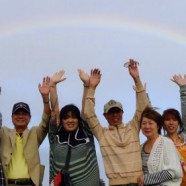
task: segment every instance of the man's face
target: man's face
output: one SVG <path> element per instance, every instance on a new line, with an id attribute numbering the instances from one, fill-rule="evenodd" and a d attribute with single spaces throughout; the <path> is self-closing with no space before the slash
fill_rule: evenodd
<path id="1" fill-rule="evenodd" d="M 28 124 L 30 121 L 31 116 L 24 110 L 20 110 L 22 109 L 18 110 L 12 115 L 12 121 L 14 125 L 17 132 L 22 132 L 26 129 Z"/>
<path id="2" fill-rule="evenodd" d="M 111 108 L 107 113 L 104 113 L 104 115 L 110 126 L 111 125 L 116 126 L 121 124 L 122 122 L 123 111 L 121 109 L 114 107 L 115 108 Z"/>

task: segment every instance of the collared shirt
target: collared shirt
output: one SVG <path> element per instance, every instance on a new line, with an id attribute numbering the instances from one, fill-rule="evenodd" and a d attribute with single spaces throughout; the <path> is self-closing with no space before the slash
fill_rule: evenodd
<path id="1" fill-rule="evenodd" d="M 24 178 L 30 178 L 28 171 L 28 165 L 25 158 L 23 151 L 23 139 L 21 134 L 16 133 L 16 143 L 14 148 L 12 157 L 8 166 L 7 174 L 7 178 L 11 179 Z"/>
<path id="2" fill-rule="evenodd" d="M 5 179 L 3 170 L 1 160 L 0 162 L 0 186 L 5 186 Z"/>

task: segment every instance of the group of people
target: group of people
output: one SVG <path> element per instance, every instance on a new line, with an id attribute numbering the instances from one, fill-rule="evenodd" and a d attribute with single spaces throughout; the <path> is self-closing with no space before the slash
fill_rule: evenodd
<path id="1" fill-rule="evenodd" d="M 107 128 L 103 127 L 97 117 L 95 109 L 95 95 L 96 89 L 100 82 L 102 74 L 100 70 L 95 68 L 89 74 L 78 68 L 79 77 L 83 84 L 82 106 L 81 110 L 74 104 L 69 104 L 64 106 L 60 109 L 57 90 L 57 84 L 67 79 L 64 76 L 65 71 L 61 70 L 50 77 L 44 77 L 42 83 L 38 86 L 43 102 L 43 113 L 40 125 L 27 129 L 31 118 L 31 112 L 28 104 L 21 102 L 14 104 L 12 111 L 12 121 L 14 125 L 14 130 L 3 126 L 0 117 L 0 138 L 1 142 L 0 151 L 0 186 L 19 186 L 23 185 L 30 186 L 41 186 L 43 178 L 44 168 L 40 163 L 39 147 L 48 133 L 48 138 L 50 146 L 49 168 L 49 186 L 58 186 L 62 185 L 58 177 L 59 174 L 69 161 L 68 170 L 72 184 L 72 186 L 99 186 L 103 185 L 100 175 L 95 146 L 94 136 L 99 143 L 106 175 L 109 181 L 110 186 L 181 186 L 186 186 L 186 76 L 174 75 L 172 81 L 180 87 L 181 107 L 181 115 L 177 109 L 171 108 L 166 110 L 161 114 L 151 105 L 146 90 L 141 81 L 138 66 L 138 62 L 132 59 L 129 60 L 128 70 L 135 83 L 136 103 L 136 110 L 133 117 L 128 123 L 124 123 L 123 119 L 124 109 L 121 103 L 112 99 L 104 105 L 103 114 L 108 124 Z M 147 140 L 140 146 L 140 139 L 139 135 L 140 129 Z"/>

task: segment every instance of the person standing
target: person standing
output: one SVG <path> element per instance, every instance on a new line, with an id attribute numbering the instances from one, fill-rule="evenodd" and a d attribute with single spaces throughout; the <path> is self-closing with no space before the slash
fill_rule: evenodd
<path id="1" fill-rule="evenodd" d="M 176 149 L 173 143 L 169 138 L 161 136 L 161 131 L 163 124 L 163 119 L 160 113 L 159 113 L 151 107 L 144 109 L 141 117 L 140 122 L 141 129 L 143 134 L 148 139 L 141 146 L 141 151 L 143 170 L 143 174 L 138 179 L 138 186 L 152 185 L 159 186 L 180 186 L 182 177 L 182 171 L 178 154 Z"/>
<path id="2" fill-rule="evenodd" d="M 42 84 L 39 84 L 39 90 L 43 99 L 44 109 L 41 122 L 38 126 L 32 127 L 31 129 L 27 129 L 30 122 L 31 116 L 30 106 L 26 103 L 22 102 L 15 103 L 12 110 L 12 121 L 15 129 L 11 129 L 6 127 L 0 127 L 0 136 L 2 143 L 2 150 L 1 157 L 2 161 L 3 169 L 5 173 L 6 183 L 9 186 L 18 186 L 22 185 L 29 186 L 41 186 L 43 177 L 44 170 L 44 166 L 40 165 L 39 147 L 45 138 L 47 134 L 48 129 L 48 124 L 50 116 L 49 93 L 49 86 L 50 78 L 47 77 L 43 79 Z"/>
<path id="3" fill-rule="evenodd" d="M 101 79 L 101 73 L 99 69 L 91 71 L 89 82 L 90 83 L 88 91 L 85 102 L 85 107 L 84 112 L 86 120 L 88 123 L 91 130 L 99 143 L 105 168 L 106 174 L 109 180 L 109 184 L 112 186 L 137 186 L 137 179 L 142 173 L 142 166 L 140 149 L 139 132 L 140 128 L 139 123 L 140 118 L 143 111 L 149 104 L 147 96 L 144 88 L 140 79 L 137 62 L 131 59 L 130 59 L 128 67 L 129 72 L 135 83 L 136 91 L 136 111 L 131 121 L 124 125 L 123 118 L 124 109 L 121 103 L 117 101 L 112 99 L 104 105 L 104 112 L 103 114 L 109 125 L 108 128 L 104 128 L 100 123 L 96 115 L 95 110 L 95 98 L 94 96 L 96 88 L 99 83 Z"/>
<path id="4" fill-rule="evenodd" d="M 172 77 L 172 81 L 178 85 L 180 90 L 181 108 L 181 112 L 182 114 L 177 110 L 173 108 L 170 108 L 163 111 L 163 115 L 164 127 L 165 135 L 173 141 L 179 154 L 181 161 L 183 176 L 181 186 L 185 186 L 186 184 L 186 75 L 183 76 L 179 75 L 175 75 Z"/>
<path id="5" fill-rule="evenodd" d="M 70 149 L 71 154 L 69 160 L 69 168 L 68 170 L 73 186 L 99 186 L 100 184 L 99 170 L 94 141 L 93 135 L 89 128 L 87 123 L 83 120 L 84 96 L 86 95 L 89 77 L 83 70 L 79 70 L 79 78 L 83 81 L 84 85 L 84 90 L 82 102 L 82 113 L 76 105 L 72 104 L 68 104 L 62 107 L 59 112 L 59 107 L 57 91 L 57 84 L 67 78 L 62 77 L 66 71 L 62 70 L 53 75 L 51 78 L 50 89 L 51 100 L 52 112 L 52 118 L 49 127 L 49 134 L 48 134 L 50 146 L 50 177 L 49 182 L 51 186 L 61 185 L 59 177 L 61 171 L 65 166 L 67 155 Z"/>

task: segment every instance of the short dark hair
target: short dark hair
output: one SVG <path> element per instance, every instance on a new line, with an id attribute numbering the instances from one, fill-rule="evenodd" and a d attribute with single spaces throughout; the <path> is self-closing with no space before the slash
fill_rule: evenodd
<path id="1" fill-rule="evenodd" d="M 183 124 L 180 113 L 179 112 L 179 111 L 173 108 L 169 108 L 169 109 L 164 110 L 162 115 L 163 119 L 163 123 L 166 119 L 167 118 L 171 116 L 172 116 L 178 121 L 179 125 L 179 129 L 178 133 L 182 132 L 183 128 Z"/>
<path id="2" fill-rule="evenodd" d="M 161 134 L 161 130 L 163 125 L 163 119 L 161 115 L 161 114 L 151 107 L 147 107 L 147 109 L 146 107 L 142 113 L 140 120 L 140 128 L 141 126 L 141 122 L 142 124 L 143 117 L 145 117 L 152 120 L 156 122 L 158 126 L 158 134 Z"/>
<path id="3" fill-rule="evenodd" d="M 81 121 L 80 111 L 78 107 L 73 104 L 69 104 L 65 106 L 61 109 L 60 114 L 60 124 L 62 124 L 62 120 L 67 118 L 68 117 L 68 113 L 71 112 L 73 116 L 77 117 L 79 122 Z"/>

